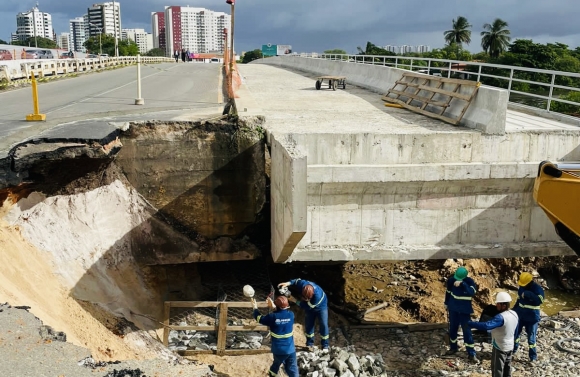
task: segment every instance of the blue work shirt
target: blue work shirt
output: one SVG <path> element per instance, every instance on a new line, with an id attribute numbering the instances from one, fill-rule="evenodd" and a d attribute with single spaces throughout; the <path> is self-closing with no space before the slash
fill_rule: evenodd
<path id="1" fill-rule="evenodd" d="M 529 322 L 534 323 L 540 321 L 540 305 L 544 302 L 545 296 L 544 291 L 540 285 L 534 282 L 524 287 L 520 287 L 518 290 L 518 298 L 513 308 L 522 322 Z"/>
<path id="2" fill-rule="evenodd" d="M 447 305 L 449 311 L 467 314 L 471 314 L 474 312 L 472 306 L 472 297 L 477 293 L 477 286 L 471 278 L 467 277 L 463 279 L 458 287 L 453 284 L 457 281 L 453 275 L 447 281 L 446 286 L 445 305 Z"/>
<path id="3" fill-rule="evenodd" d="M 288 355 L 295 352 L 295 346 L 293 336 L 294 313 L 288 309 L 278 309 L 272 313 L 263 316 L 258 309 L 254 309 L 253 314 L 254 317 L 260 324 L 268 326 L 270 330 L 271 340 L 271 350 L 274 355 Z"/>
<path id="4" fill-rule="evenodd" d="M 309 281 L 297 278 L 290 281 L 290 284 L 296 286 L 301 293 L 306 285 L 312 285 L 314 289 L 314 293 L 312 298 L 309 301 L 297 300 L 297 304 L 305 310 L 311 310 L 316 311 L 322 309 L 327 309 L 327 298 L 324 292 L 321 287 L 314 283 Z"/>

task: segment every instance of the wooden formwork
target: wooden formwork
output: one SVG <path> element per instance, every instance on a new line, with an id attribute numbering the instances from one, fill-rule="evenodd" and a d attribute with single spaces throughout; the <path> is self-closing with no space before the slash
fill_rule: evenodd
<path id="1" fill-rule="evenodd" d="M 251 325 L 235 326 L 228 325 L 228 308 L 252 308 L 252 302 L 229 302 L 207 301 L 167 301 L 164 305 L 164 325 L 163 344 L 168 347 L 169 341 L 169 330 L 176 330 L 215 331 L 217 335 L 217 350 L 197 350 L 179 351 L 178 353 L 183 356 L 189 356 L 199 354 L 216 354 L 220 356 L 229 355 L 246 355 L 267 353 L 271 352 L 270 349 L 235 349 L 237 350 L 226 349 L 226 339 L 228 331 L 268 331 L 268 327 L 257 323 Z M 219 316 L 215 326 L 174 326 L 170 325 L 170 314 L 171 308 L 217 308 Z M 258 303 L 258 308 L 267 308 L 266 303 Z"/>
<path id="2" fill-rule="evenodd" d="M 456 125 L 460 122 L 480 87 L 480 83 L 472 81 L 446 78 L 411 72 L 405 72 L 400 80 L 396 81 L 395 85 L 382 98 L 383 101 L 398 104 L 409 110 Z M 463 104 L 461 110 L 457 117 L 453 118 L 445 114 L 454 99 L 459 101 Z M 461 87 L 466 87 L 470 89 L 470 93 L 466 94 L 460 93 Z M 443 89 L 445 84 L 454 86 L 453 90 L 447 90 Z M 439 108 L 439 112 L 431 111 L 434 108 Z M 433 100 L 436 95 L 439 99 Z M 418 103 L 419 106 L 413 105 Z"/>

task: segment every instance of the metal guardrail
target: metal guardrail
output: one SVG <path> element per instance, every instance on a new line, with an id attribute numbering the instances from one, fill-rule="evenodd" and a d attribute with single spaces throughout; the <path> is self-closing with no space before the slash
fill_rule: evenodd
<path id="1" fill-rule="evenodd" d="M 379 65 L 414 71 L 425 70 L 432 75 L 437 70 L 441 75 L 449 78 L 453 76 L 471 80 L 482 81 L 486 85 L 494 86 L 507 89 L 510 96 L 510 103 L 521 104 L 521 102 L 512 102 L 512 94 L 529 97 L 546 103 L 545 110 L 550 111 L 552 101 L 573 105 L 580 107 L 580 103 L 559 98 L 557 91 L 573 91 L 580 92 L 580 74 L 576 73 L 512 66 L 467 61 L 397 56 L 325 54 L 303 54 L 297 57 L 342 61 L 359 64 Z M 547 94 L 533 93 L 515 89 L 517 83 L 546 88 Z M 496 79 L 504 85 L 491 85 L 486 79 Z M 576 87 L 559 83 L 566 82 L 576 82 Z"/>

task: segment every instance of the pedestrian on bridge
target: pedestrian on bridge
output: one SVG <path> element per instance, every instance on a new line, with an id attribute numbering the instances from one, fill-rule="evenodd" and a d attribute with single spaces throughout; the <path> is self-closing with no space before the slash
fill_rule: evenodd
<path id="1" fill-rule="evenodd" d="M 491 331 L 492 341 L 492 358 L 491 363 L 492 377 L 511 377 L 511 366 L 512 352 L 515 342 L 515 334 L 518 324 L 518 317 L 517 313 L 509 308 L 512 299 L 508 292 L 499 292 L 496 296 L 496 307 L 499 313 L 490 320 L 486 322 L 477 322 L 469 321 L 468 326 L 480 330 Z"/>
<path id="2" fill-rule="evenodd" d="M 313 347 L 315 338 L 315 323 L 318 318 L 319 325 L 319 333 L 321 337 L 321 345 L 323 349 L 329 349 L 328 307 L 327 298 L 325 293 L 322 288 L 315 283 L 297 278 L 277 285 L 279 288 L 288 287 L 294 296 L 298 298 L 296 302 L 305 312 L 306 316 L 305 320 L 306 346 Z"/>
<path id="3" fill-rule="evenodd" d="M 477 287 L 473 279 L 469 278 L 467 269 L 464 267 L 459 267 L 453 276 L 448 279 L 446 284 L 445 307 L 448 312 L 449 322 L 449 336 L 450 348 L 445 355 L 452 355 L 458 352 L 458 334 L 459 326 L 461 326 L 463 333 L 465 347 L 468 354 L 468 358 L 470 362 L 474 363 L 478 362 L 476 355 L 475 346 L 471 329 L 467 323 L 471 320 L 470 315 L 474 312 L 472 306 L 472 299 L 477 291 Z"/>
<path id="4" fill-rule="evenodd" d="M 528 339 L 529 357 L 532 362 L 537 360 L 536 340 L 538 327 L 540 320 L 540 308 L 545 298 L 544 290 L 540 285 L 533 281 L 533 275 L 528 272 L 523 272 L 520 276 L 518 282 L 519 287 L 518 292 L 518 297 L 513 309 L 519 315 L 519 323 L 517 329 L 515 340 L 514 353 L 518 350 L 522 329 L 525 328 Z"/>
<path id="5" fill-rule="evenodd" d="M 175 62 L 178 63 L 179 59 L 179 51 L 176 50 L 174 53 Z"/>
<path id="6" fill-rule="evenodd" d="M 289 310 L 289 304 L 288 299 L 284 296 L 278 296 L 273 303 L 268 296 L 267 301 L 269 308 L 275 311 L 267 315 L 262 315 L 257 306 L 256 301 L 252 298 L 253 308 L 253 316 L 259 323 L 269 327 L 271 338 L 271 349 L 274 359 L 269 371 L 269 376 L 277 376 L 281 365 L 284 365 L 284 370 L 289 377 L 299 377 L 295 346 L 293 337 L 294 313 Z"/>

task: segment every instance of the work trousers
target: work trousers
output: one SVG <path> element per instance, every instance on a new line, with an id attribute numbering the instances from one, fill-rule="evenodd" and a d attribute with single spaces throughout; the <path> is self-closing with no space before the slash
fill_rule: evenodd
<path id="1" fill-rule="evenodd" d="M 468 321 L 470 321 L 470 314 L 451 311 L 449 313 L 449 326 L 450 350 L 458 350 L 458 330 L 460 325 L 463 332 L 464 342 L 468 355 L 476 355 L 475 346 L 471 329 L 468 325 Z"/>
<path id="2" fill-rule="evenodd" d="M 314 346 L 315 330 L 315 325 L 316 319 L 318 319 L 319 325 L 319 331 L 321 338 L 321 342 L 322 348 L 329 348 L 329 338 L 328 315 L 328 309 L 326 308 L 321 309 L 315 308 L 317 309 L 311 309 L 306 311 L 305 324 L 305 334 L 307 339 L 306 344 L 308 346 Z"/>
<path id="3" fill-rule="evenodd" d="M 297 364 L 296 351 L 295 353 L 283 355 L 279 355 L 273 354 L 274 360 L 269 370 L 269 376 L 273 377 L 277 376 L 280 369 L 281 365 L 284 365 L 284 369 L 288 377 L 299 377 L 299 373 Z"/>
<path id="4" fill-rule="evenodd" d="M 530 360 L 536 360 L 537 358 L 536 340 L 538 327 L 539 322 L 528 322 L 519 320 L 518 325 L 515 336 L 515 341 L 514 352 L 516 352 L 519 346 L 521 333 L 523 328 L 525 328 L 528 338 L 529 356 Z"/>
<path id="5" fill-rule="evenodd" d="M 511 366 L 512 352 L 504 352 L 494 347 L 493 346 L 492 352 L 491 367 L 492 373 L 492 377 L 511 377 Z"/>

